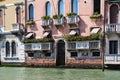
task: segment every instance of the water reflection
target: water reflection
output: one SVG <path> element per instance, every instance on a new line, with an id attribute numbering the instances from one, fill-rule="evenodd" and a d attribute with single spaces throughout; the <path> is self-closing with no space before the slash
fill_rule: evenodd
<path id="1" fill-rule="evenodd" d="M 102 70 L 96 69 L 65 69 L 61 68 L 63 69 L 47 68 L 25 68 L 21 67 L 23 68 L 7 67 L 0 67 L 0 80 L 119 80 L 120 73 L 119 71 L 115 71 L 105 70 L 105 72 L 100 71 Z"/>

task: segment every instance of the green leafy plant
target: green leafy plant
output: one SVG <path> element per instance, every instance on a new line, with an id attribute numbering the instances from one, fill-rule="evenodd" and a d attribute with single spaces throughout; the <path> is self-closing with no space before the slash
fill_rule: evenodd
<path id="1" fill-rule="evenodd" d="M 31 25 L 36 23 L 32 20 L 34 19 L 31 19 L 27 21 L 26 24 L 27 25 Z"/>
<path id="2" fill-rule="evenodd" d="M 72 12 L 71 13 L 67 13 L 67 15 L 68 17 L 78 15 L 76 13 Z"/>
<path id="3" fill-rule="evenodd" d="M 92 34 L 89 36 L 75 36 L 67 35 L 63 35 L 63 38 L 68 41 L 82 41 L 95 40 L 99 40 L 101 31 L 100 32 L 93 34 Z"/>
<path id="4" fill-rule="evenodd" d="M 42 18 L 43 20 L 47 20 L 50 19 L 50 16 L 43 16 Z"/>
<path id="5" fill-rule="evenodd" d="M 21 42 L 26 43 L 33 43 L 46 42 L 54 42 L 54 39 L 50 38 L 40 38 L 38 39 L 25 39 Z"/>
<path id="6" fill-rule="evenodd" d="M 95 12 L 89 17 L 92 19 L 101 18 L 103 16 L 97 12 Z"/>
<path id="7" fill-rule="evenodd" d="M 63 16 L 63 14 L 57 14 L 59 15 L 55 14 L 57 15 L 53 15 L 53 19 L 62 18 Z"/>

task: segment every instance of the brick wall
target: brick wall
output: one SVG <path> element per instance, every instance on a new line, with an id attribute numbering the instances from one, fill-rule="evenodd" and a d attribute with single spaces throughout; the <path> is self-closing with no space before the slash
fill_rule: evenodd
<path id="1" fill-rule="evenodd" d="M 57 65 L 55 63 L 55 59 L 42 59 L 36 58 L 38 59 L 33 59 L 27 58 L 26 61 L 26 65 L 29 66 L 43 66 L 48 67 Z"/>
<path id="2" fill-rule="evenodd" d="M 66 62 L 66 66 L 75 67 L 88 68 L 101 68 L 102 64 L 102 60 L 100 59 L 80 59 L 70 58 L 72 59 L 67 59 Z"/>
<path id="3" fill-rule="evenodd" d="M 101 68 L 102 64 L 101 66 L 102 62 L 102 60 L 100 59 L 79 59 L 71 58 L 66 60 L 66 65 L 62 67 L 75 67 L 88 68 Z M 35 66 L 44 67 L 55 67 L 56 65 L 56 60 L 54 59 L 49 59 L 51 58 L 45 59 L 47 58 L 42 59 L 38 58 L 37 59 L 27 58 L 26 61 L 26 66 L 28 66 L 35 67 L 33 66 L 37 67 Z"/>

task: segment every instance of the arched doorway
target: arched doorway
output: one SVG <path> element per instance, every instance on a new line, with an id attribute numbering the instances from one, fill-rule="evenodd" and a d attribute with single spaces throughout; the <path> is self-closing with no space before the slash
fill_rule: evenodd
<path id="1" fill-rule="evenodd" d="M 59 40 L 57 44 L 57 49 L 56 62 L 56 66 L 65 65 L 65 42 L 63 40 Z"/>
<path id="2" fill-rule="evenodd" d="M 118 6 L 116 4 L 112 4 L 114 5 L 111 5 L 110 10 L 110 23 L 118 23 Z"/>

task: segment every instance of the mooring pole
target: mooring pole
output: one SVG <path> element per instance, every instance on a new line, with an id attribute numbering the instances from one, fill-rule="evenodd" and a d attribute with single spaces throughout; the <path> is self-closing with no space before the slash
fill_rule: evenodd
<path id="1" fill-rule="evenodd" d="M 104 0 L 104 25 L 102 38 L 102 70 L 104 73 L 104 66 L 105 68 L 104 64 L 105 66 L 104 62 L 105 50 L 105 29 L 106 17 L 106 0 Z"/>

